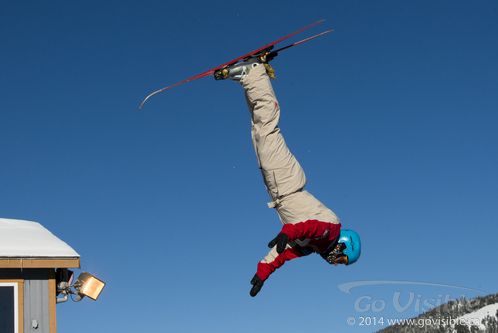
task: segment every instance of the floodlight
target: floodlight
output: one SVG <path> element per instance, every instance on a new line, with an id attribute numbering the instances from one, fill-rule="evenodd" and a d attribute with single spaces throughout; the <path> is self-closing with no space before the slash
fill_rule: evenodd
<path id="1" fill-rule="evenodd" d="M 86 296 L 96 301 L 105 286 L 105 282 L 104 282 L 88 272 L 84 272 L 80 274 L 74 284 L 72 283 L 74 275 L 72 271 L 65 268 L 56 270 L 56 296 L 62 295 L 62 297 L 56 297 L 56 303 L 62 303 L 67 301 L 69 295 L 71 295 L 71 299 L 76 302 L 81 300 Z"/>
<path id="2" fill-rule="evenodd" d="M 99 296 L 105 285 L 105 282 L 104 282 L 91 274 L 87 272 L 82 272 L 78 277 L 74 285 L 80 299 L 86 296 L 96 301 Z"/>

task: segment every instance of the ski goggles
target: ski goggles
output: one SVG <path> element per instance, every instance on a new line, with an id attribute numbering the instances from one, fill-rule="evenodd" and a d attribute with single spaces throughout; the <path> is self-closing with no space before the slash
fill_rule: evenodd
<path id="1" fill-rule="evenodd" d="M 344 255 L 343 251 L 346 249 L 346 245 L 343 243 L 338 243 L 334 248 L 332 251 L 330 251 L 326 258 L 326 261 L 331 264 L 336 264 L 338 259 Z"/>

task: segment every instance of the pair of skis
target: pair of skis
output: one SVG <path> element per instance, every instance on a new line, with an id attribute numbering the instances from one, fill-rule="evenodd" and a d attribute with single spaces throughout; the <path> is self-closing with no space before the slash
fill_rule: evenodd
<path id="1" fill-rule="evenodd" d="M 265 53 L 267 59 L 271 59 L 278 55 L 279 52 L 304 43 L 334 31 L 332 29 L 326 30 L 322 32 L 280 48 L 276 50 L 273 50 L 274 46 L 279 43 L 294 36 L 303 32 L 324 22 L 326 20 L 320 20 L 297 30 L 289 34 L 250 52 L 206 71 L 155 91 L 146 96 L 138 108 L 142 109 L 145 103 L 153 96 L 177 86 L 202 78 L 208 76 L 213 75 L 222 70 L 238 62 L 246 60 L 249 58 Z"/>

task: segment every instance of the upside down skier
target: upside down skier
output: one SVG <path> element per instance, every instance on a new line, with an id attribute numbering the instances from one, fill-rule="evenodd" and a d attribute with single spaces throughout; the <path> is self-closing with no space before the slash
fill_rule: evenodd
<path id="1" fill-rule="evenodd" d="M 264 56 L 255 56 L 225 69 L 222 78 L 227 78 L 240 82 L 244 89 L 247 103 L 251 114 L 252 140 L 265 185 L 272 201 L 268 204 L 270 208 L 275 208 L 283 225 L 278 235 L 268 243 L 268 247 L 272 250 L 257 264 L 257 270 L 251 282 L 250 296 L 256 296 L 269 276 L 287 261 L 314 253 L 319 254 L 327 263 L 335 265 L 341 264 L 350 265 L 357 261 L 361 253 L 361 245 L 359 236 L 355 231 L 343 229 L 336 214 L 304 189 L 306 182 L 304 171 L 297 160 L 287 147 L 278 124 L 280 115 L 280 109 L 268 76 L 272 71 Z"/>

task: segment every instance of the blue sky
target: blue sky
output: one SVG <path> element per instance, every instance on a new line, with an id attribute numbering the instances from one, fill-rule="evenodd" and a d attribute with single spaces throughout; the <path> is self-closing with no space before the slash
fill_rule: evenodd
<path id="1" fill-rule="evenodd" d="M 14 2 L 3 4 L 0 16 L 0 86 L 2 105 L 0 111 L 0 217 L 37 220 L 81 253 L 82 267 L 108 282 L 100 301 L 58 304 L 58 325 L 61 332 L 107 331 L 224 332 L 374 331 L 383 327 L 347 325 L 347 318 L 360 315 L 353 306 L 364 295 L 390 303 L 396 291 L 423 299 L 449 294 L 456 298 L 463 290 L 415 285 L 363 287 L 345 295 L 337 285 L 356 280 L 410 280 L 461 286 L 497 292 L 496 252 L 498 181 L 498 61 L 498 4 L 494 1 L 276 1 L 264 4 L 221 1 L 158 1 Z M 154 97 L 140 113 L 135 109 L 147 93 L 224 62 L 321 18 L 328 19 L 323 28 L 333 27 L 336 32 L 280 55 L 273 63 L 279 78 L 273 83 L 282 108 L 281 127 L 288 143 L 307 173 L 309 190 L 338 214 L 344 226 L 361 232 L 364 250 L 361 260 L 351 267 L 328 267 L 318 256 L 292 261 L 273 275 L 256 298 L 247 296 L 257 262 L 267 253 L 266 244 L 280 229 L 276 214 L 265 206 L 268 199 L 259 174 L 249 135 L 249 119 L 241 88 L 234 82 L 217 82 L 208 77 Z M 417 313 L 413 307 L 401 314 L 389 308 L 369 315 L 407 317 Z M 81 325 L 80 315 L 92 320 Z"/>

